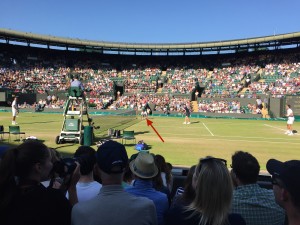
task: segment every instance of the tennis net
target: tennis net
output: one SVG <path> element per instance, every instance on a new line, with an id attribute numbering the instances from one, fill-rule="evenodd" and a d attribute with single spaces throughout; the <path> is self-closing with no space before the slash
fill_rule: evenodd
<path id="1" fill-rule="evenodd" d="M 107 136 L 107 133 L 108 129 L 121 130 L 125 129 L 139 122 L 137 114 L 138 113 L 134 110 L 129 110 L 125 111 L 117 111 L 103 112 L 89 113 L 93 120 L 94 126 L 95 128 L 100 127 L 99 129 L 95 129 L 94 132 L 96 136 L 101 137 Z"/>

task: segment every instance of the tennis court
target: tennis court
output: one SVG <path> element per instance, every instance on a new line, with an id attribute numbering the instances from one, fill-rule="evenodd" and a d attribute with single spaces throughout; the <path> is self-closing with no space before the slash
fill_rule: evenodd
<path id="1" fill-rule="evenodd" d="M 237 150 L 242 150 L 247 151 L 254 155 L 259 161 L 262 169 L 265 169 L 265 165 L 268 159 L 273 158 L 282 160 L 299 159 L 300 141 L 300 135 L 288 136 L 284 134 L 286 125 L 284 120 L 279 121 L 236 119 L 192 118 L 190 126 L 183 124 L 183 117 L 148 117 L 153 123 L 153 128 L 147 125 L 146 121 L 132 114 L 127 116 L 95 115 L 91 115 L 96 125 L 100 125 L 100 129 L 95 130 L 96 138 L 104 138 L 107 134 L 107 129 L 111 128 L 123 130 L 134 130 L 137 141 L 143 140 L 152 148 L 149 150 L 155 154 L 160 154 L 164 156 L 166 160 L 174 165 L 189 166 L 196 164 L 199 158 L 209 155 L 226 159 L 230 161 L 231 155 Z M 43 141 L 47 146 L 58 148 L 58 150 L 65 154 L 69 154 L 74 152 L 79 144 L 69 143 L 56 145 L 54 140 L 60 131 L 63 116 L 58 114 L 36 113 L 21 113 L 17 119 L 22 131 L 26 132 L 26 136 L 35 136 Z M 11 117 L 10 113 L 0 113 L 0 118 L 6 130 L 11 122 Z M 126 146 L 129 155 L 136 153 L 133 142 L 128 141 Z M 299 131 L 300 127 L 299 122 L 295 122 L 294 129 Z M 163 143 L 153 129 L 155 129 L 164 140 Z M 122 139 L 116 139 L 118 142 Z M 15 145 L 19 142 L 13 142 Z"/>

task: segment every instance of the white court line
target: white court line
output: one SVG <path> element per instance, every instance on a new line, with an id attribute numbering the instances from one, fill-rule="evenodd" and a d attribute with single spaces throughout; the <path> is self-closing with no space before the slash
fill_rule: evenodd
<path id="1" fill-rule="evenodd" d="M 204 126 L 209 132 L 213 137 L 214 135 L 203 122 L 202 123 Z"/>
<path id="2" fill-rule="evenodd" d="M 281 129 L 283 128 L 275 127 L 267 124 L 263 124 L 266 126 L 277 129 L 284 131 L 286 131 L 286 129 Z"/>
<path id="3" fill-rule="evenodd" d="M 293 142 L 279 141 L 275 141 L 261 140 L 252 140 L 236 139 L 218 138 L 220 136 L 213 136 L 216 138 L 204 138 L 207 137 L 211 137 L 209 136 L 201 136 L 201 140 L 204 141 L 222 141 L 235 142 L 252 143 L 266 143 L 271 144 L 275 143 L 280 144 L 299 145 L 299 142 Z M 195 139 L 199 140 L 199 137 L 195 137 L 191 138 L 189 137 L 184 139 L 189 139 L 191 140 Z M 178 138 L 176 136 L 172 136 L 174 137 L 165 138 L 165 140 L 170 139 Z M 180 137 L 179 135 L 178 137 Z"/>
<path id="4" fill-rule="evenodd" d="M 218 135 L 214 135 L 214 137 L 227 139 L 228 138 L 249 139 L 254 139 L 269 140 L 286 140 L 286 138 L 284 137 L 280 138 L 276 137 L 261 137 L 263 136 L 257 137 L 241 136 L 226 136 Z M 185 134 L 179 134 L 177 135 L 173 133 L 163 133 L 161 134 L 166 135 L 179 136 L 191 136 L 186 138 L 191 138 L 207 137 L 211 137 L 211 135 L 204 135 L 196 136 L 193 134 L 183 133 Z M 253 140 L 255 141 L 257 140 Z"/>
<path id="5" fill-rule="evenodd" d="M 284 129 L 276 127 L 270 125 L 264 124 L 266 126 L 270 127 L 284 131 L 287 131 L 287 129 Z M 300 135 L 298 133 L 294 133 L 294 135 Z"/>

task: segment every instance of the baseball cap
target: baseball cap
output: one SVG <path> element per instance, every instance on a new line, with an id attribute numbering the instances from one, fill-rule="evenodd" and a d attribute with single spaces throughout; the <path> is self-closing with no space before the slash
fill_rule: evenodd
<path id="1" fill-rule="evenodd" d="M 128 164 L 128 156 L 125 148 L 124 145 L 120 144 L 119 142 L 113 141 L 109 140 L 111 141 L 107 141 L 99 147 L 96 154 L 97 162 L 98 165 L 100 169 L 109 174 L 114 173 L 122 173 Z"/>
<path id="2" fill-rule="evenodd" d="M 292 160 L 284 162 L 279 161 L 275 159 L 270 159 L 267 163 L 266 167 L 267 167 L 268 172 L 273 176 L 278 177 L 283 183 L 286 189 L 290 192 L 291 196 L 295 199 L 300 199 L 300 191 L 299 193 L 300 187 L 300 160 Z"/>

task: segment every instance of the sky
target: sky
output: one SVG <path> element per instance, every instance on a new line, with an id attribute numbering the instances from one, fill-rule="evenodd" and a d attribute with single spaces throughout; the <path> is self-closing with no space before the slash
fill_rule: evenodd
<path id="1" fill-rule="evenodd" d="M 99 41 L 133 43 L 189 43 L 231 40 L 267 36 L 296 32 L 300 32 L 300 0 L 253 0 L 249 1 L 243 0 L 151 0 L 71 0 L 0 0 L 0 28 L 4 28 L 14 30 L 52 36 Z"/>

